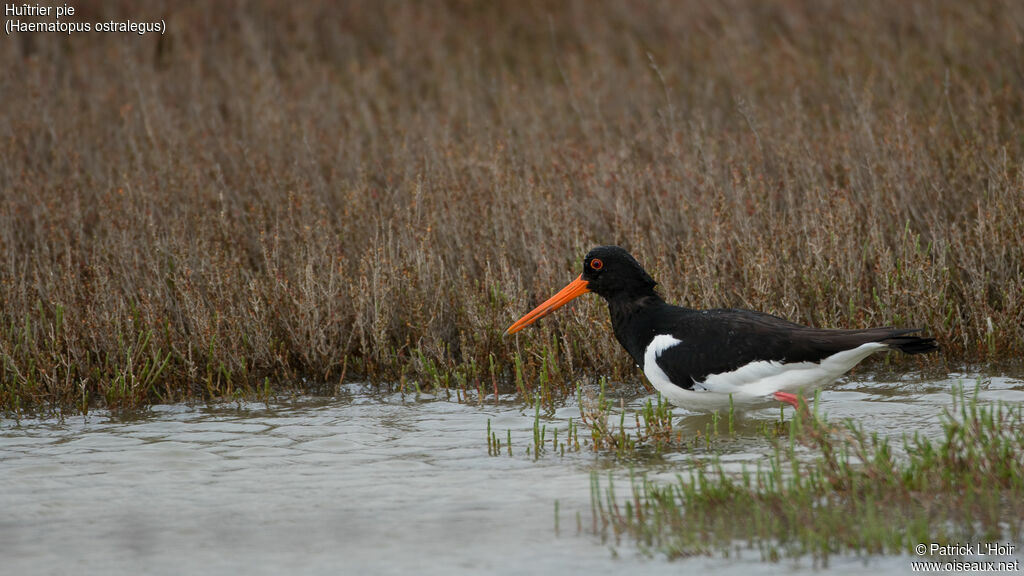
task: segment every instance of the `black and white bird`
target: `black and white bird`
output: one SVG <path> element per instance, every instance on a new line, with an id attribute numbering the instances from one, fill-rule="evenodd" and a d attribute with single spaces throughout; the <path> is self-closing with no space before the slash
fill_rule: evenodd
<path id="1" fill-rule="evenodd" d="M 766 313 L 740 309 L 699 310 L 670 305 L 655 291 L 656 283 L 633 256 L 618 246 L 600 246 L 588 252 L 583 263 L 583 273 L 574 281 L 509 327 L 505 334 L 513 334 L 586 292 L 594 292 L 606 300 L 615 336 L 655 388 L 671 403 L 692 410 L 714 410 L 730 406 L 749 407 L 775 400 L 798 406 L 796 393 L 807 392 L 835 381 L 871 354 L 893 349 L 909 354 L 927 353 L 939 349 L 934 338 L 913 336 L 919 329 L 876 328 L 862 329 L 821 329 L 800 325 Z"/>

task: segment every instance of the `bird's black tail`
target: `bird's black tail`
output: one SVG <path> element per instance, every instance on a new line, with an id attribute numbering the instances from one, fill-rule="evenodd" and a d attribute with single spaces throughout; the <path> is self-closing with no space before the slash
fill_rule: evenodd
<path id="1" fill-rule="evenodd" d="M 933 337 L 922 337 L 905 335 L 910 333 L 919 331 L 919 329 L 912 329 L 910 330 L 901 331 L 897 334 L 881 340 L 881 342 L 906 354 L 918 354 L 929 353 L 937 350 L 940 348 Z"/>

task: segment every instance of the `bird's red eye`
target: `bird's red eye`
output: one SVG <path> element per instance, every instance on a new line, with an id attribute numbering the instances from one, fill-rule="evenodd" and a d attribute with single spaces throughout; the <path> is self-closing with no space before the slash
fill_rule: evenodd
<path id="1" fill-rule="evenodd" d="M 590 267 L 595 271 L 600 270 L 603 268 L 603 262 L 599 259 L 594 258 L 596 259 L 592 259 L 590 263 Z"/>

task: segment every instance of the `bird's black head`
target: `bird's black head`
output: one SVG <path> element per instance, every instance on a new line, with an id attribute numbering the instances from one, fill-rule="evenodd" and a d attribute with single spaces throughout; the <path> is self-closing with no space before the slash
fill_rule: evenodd
<path id="1" fill-rule="evenodd" d="M 656 283 L 630 254 L 618 246 L 600 246 L 590 251 L 584 259 L 584 272 L 553 296 L 522 317 L 506 330 L 506 334 L 513 334 L 564 305 L 573 299 L 588 292 L 594 292 L 601 296 L 612 305 L 613 300 L 621 303 L 624 300 L 643 301 L 650 297 L 656 297 L 654 290 Z"/>
<path id="2" fill-rule="evenodd" d="M 600 246 L 591 250 L 584 259 L 584 267 L 581 279 L 587 282 L 587 289 L 609 300 L 619 297 L 635 298 L 653 294 L 656 283 L 633 256 L 619 246 Z"/>

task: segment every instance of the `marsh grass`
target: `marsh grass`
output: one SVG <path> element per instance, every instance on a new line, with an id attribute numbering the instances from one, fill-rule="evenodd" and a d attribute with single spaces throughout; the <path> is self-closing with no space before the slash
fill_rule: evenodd
<path id="1" fill-rule="evenodd" d="M 790 421 L 786 417 L 786 410 L 780 407 L 779 420 L 746 421 L 740 426 L 742 415 L 731 406 L 723 411 L 710 413 L 705 419 L 700 416 L 691 417 L 703 421 L 703 427 L 689 426 L 684 430 L 673 424 L 673 408 L 660 394 L 648 397 L 638 410 L 627 407 L 623 398 L 608 396 L 609 381 L 601 377 L 594 386 L 578 384 L 575 399 L 580 412 L 578 419 L 568 418 L 567 423 L 550 418 L 554 411 L 565 402 L 549 402 L 540 394 L 535 395 L 531 406 L 533 411 L 532 440 L 525 447 L 525 454 L 535 459 L 585 451 L 612 458 L 619 463 L 652 462 L 669 452 L 693 452 L 708 453 L 720 449 L 724 441 L 746 441 L 752 433 L 758 438 L 772 439 L 789 434 Z M 488 454 L 513 456 L 511 431 L 507 430 L 504 439 L 488 420 L 486 433 Z"/>
<path id="2" fill-rule="evenodd" d="M 15 35 L 0 41 L 0 402 L 5 410 L 102 404 L 114 409 L 190 398 L 262 393 L 268 380 L 275 386 L 314 386 L 346 380 L 388 381 L 426 388 L 516 390 L 523 398 L 571 396 L 579 373 L 630 382 L 638 376 L 608 331 L 607 312 L 590 297 L 510 339 L 501 335 L 511 322 L 579 273 L 580 258 L 593 244 L 623 244 L 643 261 L 671 301 L 695 307 L 746 306 L 823 327 L 920 326 L 939 339 L 945 358 L 958 363 L 1019 358 L 1024 350 L 1024 153 L 1024 51 L 1020 50 L 1024 6 L 1017 2 L 657 2 L 631 3 L 459 2 L 396 3 L 113 2 L 84 0 L 76 5 L 81 20 L 167 19 L 168 35 Z"/>
<path id="3" fill-rule="evenodd" d="M 618 404 L 607 396 L 608 381 L 601 378 L 596 393 L 586 394 L 582 386 L 577 388 L 577 404 L 580 408 L 580 422 L 589 433 L 583 445 L 588 449 L 623 460 L 645 460 L 668 452 L 689 451 L 708 451 L 720 448 L 722 440 L 735 440 L 745 438 L 752 434 L 771 439 L 788 434 L 790 424 L 785 406 L 780 403 L 779 419 L 775 420 L 744 421 L 744 415 L 735 409 L 731 401 L 728 407 L 702 416 L 691 416 L 692 420 L 703 422 L 703 426 L 688 426 L 685 430 L 673 423 L 673 407 L 660 393 L 648 398 L 638 410 L 628 410 L 621 397 Z M 816 413 L 818 396 L 816 392 L 811 405 Z M 801 409 L 805 413 L 812 409 L 805 403 Z M 578 427 L 575 434 L 578 440 Z"/>
<path id="4" fill-rule="evenodd" d="M 780 439 L 766 463 L 753 470 L 726 471 L 718 460 L 693 469 L 674 483 L 654 482 L 642 477 L 633 477 L 628 498 L 617 494 L 610 476 L 604 486 L 596 473 L 591 483 L 595 531 L 611 541 L 633 540 L 646 550 L 671 557 L 719 553 L 727 556 L 752 547 L 768 560 L 811 555 L 816 564 L 825 564 L 832 554 L 913 554 L 915 544 L 1021 540 L 1024 528 L 1024 408 L 1016 404 L 983 405 L 957 387 L 951 407 L 944 410 L 942 437 L 931 440 L 916 433 L 892 440 L 867 432 L 851 420 L 836 426 L 819 417 L 807 418 L 795 411 L 787 439 Z"/>

